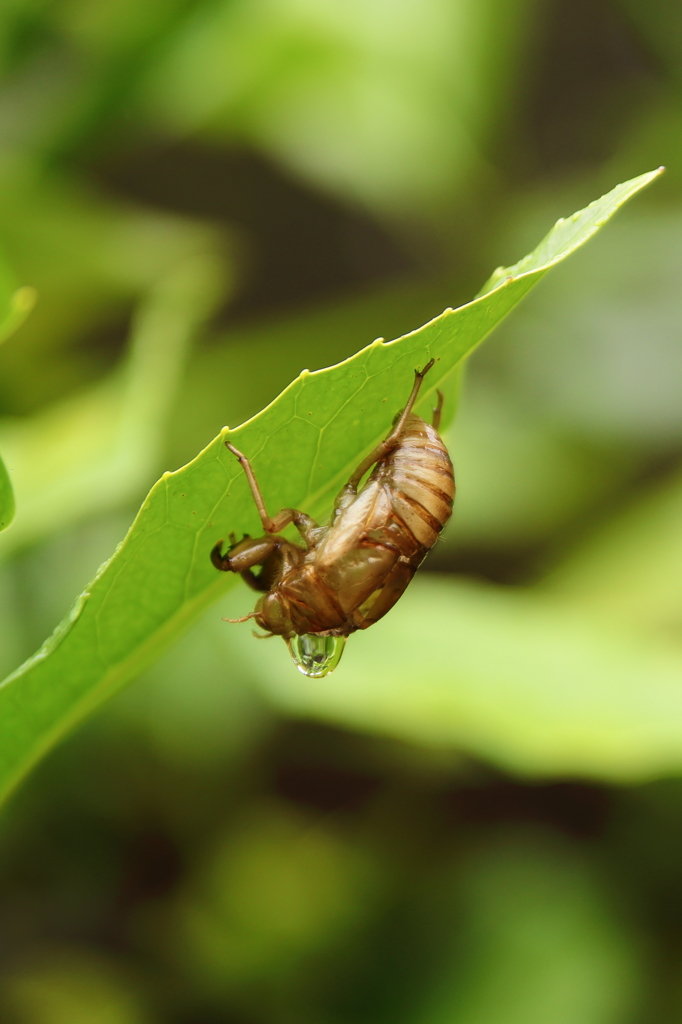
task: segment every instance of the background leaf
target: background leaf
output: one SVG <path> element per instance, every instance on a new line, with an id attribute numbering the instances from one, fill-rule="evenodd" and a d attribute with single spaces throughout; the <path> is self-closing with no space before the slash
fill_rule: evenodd
<path id="1" fill-rule="evenodd" d="M 682 663 L 679 645 L 619 623 L 610 622 L 570 601 L 540 593 L 446 579 L 425 573 L 418 578 L 393 612 L 373 629 L 357 635 L 343 662 L 326 687 L 316 687 L 304 677 L 280 671 L 278 644 L 253 645 L 250 632 L 239 627 L 235 656 L 273 702 L 291 715 L 303 715 L 436 748 L 456 748 L 522 775 L 584 777 L 623 781 L 643 780 L 680 769 L 681 761 L 682 692 L 679 685 Z M 235 593 L 222 614 L 235 616 L 245 606 Z"/>
<path id="2" fill-rule="evenodd" d="M 68 616 L 37 654 L 5 681 L 1 692 L 0 781 L 6 793 L 35 761 L 72 725 L 146 665 L 232 581 L 214 571 L 208 556 L 213 544 L 230 531 L 255 533 L 259 525 L 241 469 L 225 448 L 221 434 L 189 465 L 174 473 L 166 473 L 149 494 L 124 543 L 87 588 Z M 305 371 L 269 407 L 230 435 L 252 458 L 270 509 L 297 505 L 316 515 L 328 510 L 334 493 L 357 460 L 386 433 L 386 426 L 407 395 L 415 368 L 433 356 L 437 360 L 417 407 L 425 414 L 437 386 L 446 386 L 450 416 L 457 373 L 462 362 L 551 266 L 589 239 L 618 207 L 658 175 L 656 170 L 620 186 L 567 221 L 560 221 L 534 252 L 514 268 L 498 271 L 479 298 L 456 310 L 448 310 L 418 330 L 391 343 L 375 342 L 338 366 L 312 373 Z"/>
<path id="3" fill-rule="evenodd" d="M 0 530 L 5 530 L 11 523 L 14 517 L 15 511 L 15 501 L 12 486 L 7 469 L 3 461 L 0 459 Z"/>
<path id="4" fill-rule="evenodd" d="M 26 286 L 14 291 L 8 296 L 3 315 L 0 319 L 0 342 L 6 340 L 23 322 L 33 308 L 37 298 L 35 290 Z"/>
<path id="5" fill-rule="evenodd" d="M 10 270 L 3 265 L 0 269 L 0 344 L 4 341 L 20 326 L 35 304 L 36 296 L 34 289 L 27 287 L 15 289 Z M 5 463 L 0 458 L 0 531 L 4 530 L 12 523 L 15 513 L 15 499 L 11 480 Z"/>
<path id="6" fill-rule="evenodd" d="M 182 373 L 190 341 L 213 308 L 219 295 L 217 265 L 210 252 L 189 257 L 164 274 L 139 305 L 132 320 L 128 353 L 122 364 L 98 383 L 30 418 L 6 418 L 0 422 L 0 447 L 14 473 L 14 485 L 22 511 L 13 531 L 0 541 L 0 557 L 7 557 L 11 552 L 49 533 L 104 509 L 123 505 L 143 493 L 158 468 L 158 457 L 169 414 Z"/>

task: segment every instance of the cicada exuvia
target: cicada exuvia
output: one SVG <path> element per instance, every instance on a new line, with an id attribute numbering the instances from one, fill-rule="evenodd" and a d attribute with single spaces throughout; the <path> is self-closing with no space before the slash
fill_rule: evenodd
<path id="1" fill-rule="evenodd" d="M 340 659 L 347 636 L 378 621 L 397 602 L 451 515 L 455 489 L 452 461 L 438 432 L 442 403 L 441 392 L 431 425 L 412 412 L 424 377 L 434 364 L 433 358 L 416 376 L 408 401 L 387 436 L 357 467 L 337 497 L 329 524 L 322 527 L 301 510 L 284 508 L 273 519 L 268 515 L 254 472 L 247 457 L 226 441 L 227 448 L 238 458 L 245 472 L 265 532 L 262 537 L 233 540 L 225 555 L 220 540 L 210 555 L 215 568 L 240 574 L 252 588 L 262 593 L 254 611 L 235 622 L 253 619 L 269 636 L 280 635 L 286 640 L 294 663 L 307 676 L 320 677 L 334 670 Z M 303 544 L 293 543 L 279 534 L 291 522 L 298 528 Z M 371 466 L 373 470 L 359 493 L 358 485 Z"/>

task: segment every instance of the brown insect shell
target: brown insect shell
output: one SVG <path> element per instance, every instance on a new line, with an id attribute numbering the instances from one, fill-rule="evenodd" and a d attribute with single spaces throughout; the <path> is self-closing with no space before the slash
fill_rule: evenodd
<path id="1" fill-rule="evenodd" d="M 344 636 L 377 622 L 399 599 L 451 514 L 455 488 L 452 466 L 447 450 L 434 427 L 412 413 L 397 446 L 378 462 L 359 495 L 347 487 L 339 494 L 331 525 L 320 529 L 316 541 L 297 566 L 291 552 L 285 557 L 284 547 L 298 547 L 281 538 L 276 538 L 282 550 L 272 557 L 289 563 L 289 568 L 273 573 L 264 562 L 271 590 L 256 606 L 257 620 L 264 630 L 286 636 L 310 633 Z"/>

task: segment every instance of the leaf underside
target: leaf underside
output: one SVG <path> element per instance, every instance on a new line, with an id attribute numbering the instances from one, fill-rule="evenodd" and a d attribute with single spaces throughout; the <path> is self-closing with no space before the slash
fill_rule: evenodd
<path id="1" fill-rule="evenodd" d="M 193 461 L 174 473 L 165 473 L 150 492 L 124 541 L 77 601 L 69 616 L 36 654 L 4 681 L 0 690 L 0 793 L 6 795 L 26 772 L 73 725 L 157 657 L 172 640 L 235 581 L 233 577 L 215 571 L 208 558 L 213 545 L 232 531 L 237 535 L 262 532 L 242 470 L 224 445 L 227 427 Z M 376 341 L 342 363 L 312 373 L 305 371 L 260 413 L 228 434 L 232 442 L 250 456 L 271 514 L 283 507 L 299 507 L 318 518 L 329 513 L 334 494 L 359 460 L 386 434 L 393 417 L 406 400 L 415 370 L 433 357 L 437 362 L 426 380 L 416 411 L 426 416 L 438 387 L 446 393 L 446 418 L 453 416 L 457 377 L 463 361 L 550 268 L 583 244 L 631 197 L 661 173 L 655 170 L 620 186 L 568 220 L 560 221 L 535 251 L 513 267 L 496 271 L 477 299 L 455 310 L 449 309 L 419 329 L 392 342 Z M 226 380 L 225 387 L 240 385 Z"/>

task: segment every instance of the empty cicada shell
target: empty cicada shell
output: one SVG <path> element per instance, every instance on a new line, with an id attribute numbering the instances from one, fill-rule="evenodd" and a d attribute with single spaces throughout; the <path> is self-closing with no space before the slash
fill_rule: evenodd
<path id="1" fill-rule="evenodd" d="M 286 508 L 270 518 L 248 458 L 226 441 L 228 449 L 238 458 L 246 474 L 265 531 L 264 536 L 234 542 L 224 555 L 221 541 L 212 549 L 211 560 L 217 569 L 239 573 L 250 586 L 263 594 L 253 612 L 236 622 L 252 618 L 269 635 L 282 635 L 297 666 L 306 675 L 318 677 L 328 674 L 338 665 L 347 636 L 378 621 L 396 603 L 451 515 L 455 489 L 453 469 L 449 454 L 438 432 L 442 400 L 440 392 L 432 426 L 412 412 L 424 376 L 433 366 L 433 359 L 420 371 L 416 371 L 411 395 L 388 435 L 358 466 L 337 497 L 329 525 L 321 527 L 302 511 Z M 279 534 L 291 522 L 298 528 L 304 545 L 293 543 Z M 373 471 L 358 494 L 358 483 L 373 465 Z"/>

